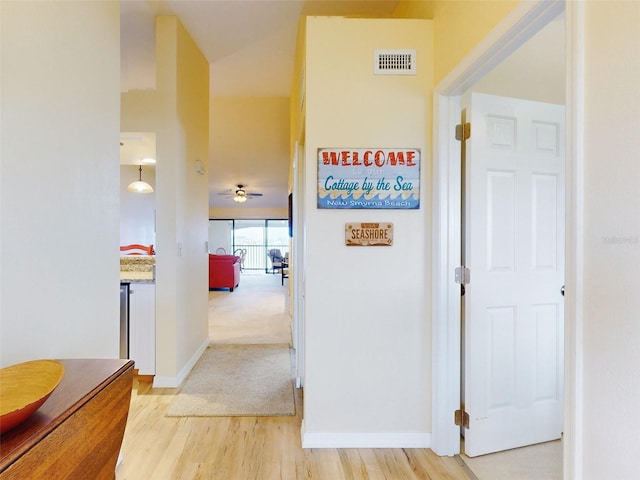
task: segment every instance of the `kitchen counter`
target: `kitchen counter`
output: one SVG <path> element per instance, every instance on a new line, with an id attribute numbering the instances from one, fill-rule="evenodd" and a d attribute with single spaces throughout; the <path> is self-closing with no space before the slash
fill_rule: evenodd
<path id="1" fill-rule="evenodd" d="M 143 255 L 124 255 L 120 257 L 120 277 L 121 283 L 155 283 L 155 256 Z"/>
<path id="2" fill-rule="evenodd" d="M 147 272 L 125 271 L 120 271 L 120 279 L 121 283 L 155 283 L 154 272 Z"/>

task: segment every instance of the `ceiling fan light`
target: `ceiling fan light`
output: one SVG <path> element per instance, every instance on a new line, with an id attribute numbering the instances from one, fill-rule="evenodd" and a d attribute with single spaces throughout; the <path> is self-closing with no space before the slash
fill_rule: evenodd
<path id="1" fill-rule="evenodd" d="M 233 197 L 233 200 L 238 203 L 243 203 L 247 201 L 247 196 L 246 191 L 242 188 L 243 186 L 242 185 L 238 185 L 239 188 L 235 191 L 235 193 Z"/>

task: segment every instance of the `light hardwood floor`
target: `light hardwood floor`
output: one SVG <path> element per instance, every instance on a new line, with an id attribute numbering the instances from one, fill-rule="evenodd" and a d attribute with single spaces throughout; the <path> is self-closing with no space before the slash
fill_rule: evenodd
<path id="1" fill-rule="evenodd" d="M 209 479 L 232 480 L 310 479 L 334 480 L 349 479 L 425 480 L 447 479 L 468 480 L 467 475 L 454 458 L 437 456 L 429 449 L 302 449 L 300 443 L 300 415 L 281 417 L 230 417 L 186 418 L 166 417 L 165 412 L 173 399 L 177 389 L 153 389 L 150 383 L 136 380 L 128 423 L 122 448 L 123 458 L 116 475 L 117 480 Z M 301 407 L 301 394 L 298 390 L 296 401 L 297 413 Z"/>
<path id="2" fill-rule="evenodd" d="M 279 417 L 166 417 L 165 413 L 179 389 L 153 389 L 149 380 L 135 379 L 128 422 L 122 449 L 122 461 L 116 473 L 116 480 L 176 480 L 207 479 L 234 480 L 295 480 L 299 479 L 340 480 L 383 480 L 434 480 L 443 479 L 468 480 L 467 474 L 454 458 L 437 456 L 430 449 L 301 449 L 300 437 L 302 392 L 296 389 L 296 415 Z M 239 301 L 241 296 L 233 297 L 244 288 L 247 295 L 252 280 L 241 279 L 241 286 L 230 294 L 210 293 L 210 302 Z M 248 342 L 246 331 L 238 334 L 225 330 L 224 335 L 211 335 L 212 341 L 223 342 L 231 338 Z M 264 281 L 273 281 L 284 295 L 279 276 Z M 271 314 L 269 322 L 280 333 L 283 326 L 274 321 Z M 261 330 L 259 339 L 272 338 L 270 331 Z M 218 304 L 211 306 L 210 311 L 221 312 Z M 219 317 L 216 322 L 225 324 Z M 276 335 L 280 341 L 281 333 Z"/>

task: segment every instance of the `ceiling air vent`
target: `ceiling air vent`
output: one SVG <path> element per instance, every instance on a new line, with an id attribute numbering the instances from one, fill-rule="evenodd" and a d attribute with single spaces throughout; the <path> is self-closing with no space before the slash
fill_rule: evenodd
<path id="1" fill-rule="evenodd" d="M 374 75 L 416 75 L 416 49 L 378 49 L 374 51 Z"/>

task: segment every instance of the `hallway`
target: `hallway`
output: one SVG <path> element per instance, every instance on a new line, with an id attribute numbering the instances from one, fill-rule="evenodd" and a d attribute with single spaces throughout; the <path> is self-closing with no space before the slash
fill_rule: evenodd
<path id="1" fill-rule="evenodd" d="M 281 285 L 280 275 L 265 274 L 261 271 L 244 271 L 241 276 L 240 286 L 231 293 L 226 290 L 209 291 L 209 315 L 210 339 L 213 344 L 272 344 L 291 343 L 291 335 L 287 287 Z M 463 479 L 468 477 L 475 480 L 559 480 L 562 476 L 562 445 L 557 441 L 471 458 L 461 453 L 459 460 L 464 462 L 469 469 Z"/>
<path id="2" fill-rule="evenodd" d="M 226 289 L 209 291 L 209 337 L 212 344 L 291 344 L 291 330 L 288 309 L 288 302 L 287 287 L 281 285 L 281 275 L 266 274 L 261 271 L 245 271 L 241 273 L 239 286 L 231 293 Z"/>
<path id="3" fill-rule="evenodd" d="M 180 389 L 153 388 L 150 382 L 135 379 L 130 412 L 122 449 L 122 461 L 116 473 L 116 480 L 137 480 L 141 479 L 168 480 L 214 479 L 227 480 L 291 480 L 304 479 L 331 480 L 421 480 L 468 480 L 467 474 L 453 457 L 437 457 L 430 449 L 302 449 L 300 443 L 303 391 L 296 389 L 296 415 L 277 417 L 166 417 L 165 413 Z M 209 293 L 210 330 L 212 343 L 253 343 L 290 342 L 290 327 L 285 308 L 286 287 L 281 286 L 280 275 L 242 274 L 239 287 L 231 293 L 227 291 L 213 291 Z"/>

